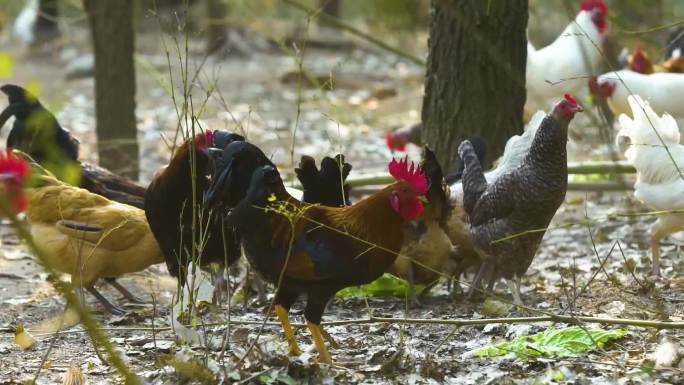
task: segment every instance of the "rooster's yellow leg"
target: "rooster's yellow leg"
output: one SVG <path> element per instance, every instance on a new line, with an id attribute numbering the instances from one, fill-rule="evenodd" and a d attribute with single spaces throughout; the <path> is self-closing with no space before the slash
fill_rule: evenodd
<path id="1" fill-rule="evenodd" d="M 332 365 L 332 360 L 330 355 L 324 343 L 321 330 L 320 325 L 307 321 L 307 325 L 312 335 L 313 340 L 317 350 L 319 354 L 319 362 L 326 363 L 324 364 Z"/>
<path id="2" fill-rule="evenodd" d="M 288 312 L 282 305 L 277 304 L 275 307 L 275 311 L 282 325 L 284 333 L 288 342 L 289 348 L 289 354 L 292 355 L 298 356 L 302 354 L 302 352 L 297 343 L 293 330 L 289 321 Z"/>

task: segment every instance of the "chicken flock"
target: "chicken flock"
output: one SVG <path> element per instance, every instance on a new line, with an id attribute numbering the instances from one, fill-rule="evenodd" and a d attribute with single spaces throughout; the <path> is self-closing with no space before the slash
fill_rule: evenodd
<path id="1" fill-rule="evenodd" d="M 684 147 L 679 144 L 684 110 L 681 105 L 684 75 L 677 72 L 684 54 L 684 43 L 669 44 L 664 64 L 654 65 L 640 48 L 625 60 L 625 69 L 594 77 L 602 59 L 593 44 L 600 45 L 607 32 L 607 6 L 600 0 L 583 0 L 577 18 L 546 48 L 527 47 L 528 111 L 525 132 L 510 138 L 494 170 L 483 170 L 487 144 L 477 136 L 463 141 L 458 148 L 460 162 L 457 174 L 445 176 L 431 149 L 424 147 L 421 165 L 404 158 L 390 160 L 388 170 L 395 182 L 353 203 L 346 180 L 352 169 L 342 154 L 323 158 L 318 168 L 315 159 L 304 155 L 295 171 L 303 189 L 299 191 L 286 186 L 276 165 L 255 143 L 236 133 L 218 130 L 194 131 L 174 153 L 168 165 L 157 172 L 147 188 L 78 159 L 79 143 L 33 95 L 15 84 L 0 87 L 10 103 L 0 115 L 0 127 L 14 116 L 5 151 L 0 153 L 0 215 L 8 216 L 23 212 L 42 257 L 55 270 L 70 275 L 76 291 L 89 291 L 110 313 L 121 314 L 126 310 L 109 302 L 95 287 L 100 278 L 131 301 L 140 301 L 115 279 L 163 262 L 181 287 L 189 285 L 187 278 L 197 267 L 210 273 L 215 290 L 213 302 L 226 302 L 228 268 L 244 257 L 251 267 L 276 288 L 272 309 L 280 321 L 292 355 L 302 354 L 289 320 L 290 307 L 302 296 L 306 296 L 304 315 L 321 363 L 333 363 L 324 340 L 333 341 L 320 325 L 327 303 L 341 289 L 371 282 L 388 272 L 409 282 L 411 304 L 420 305 L 416 284 L 426 285 L 423 293 L 443 278 L 465 283 L 464 276 L 473 275 L 467 295 L 471 300 L 493 290 L 499 279 L 505 278 L 516 305 L 523 305 L 519 282 L 531 264 L 549 224 L 564 201 L 568 183 L 567 152 L 568 128 L 577 112 L 583 111 L 577 98 L 606 98 L 619 119 L 618 143 L 630 142 L 624 156 L 636 169 L 635 197 L 660 212 L 651 232 L 652 274 L 661 278 L 659 240 L 684 228 L 684 200 Z M 393 150 L 403 151 L 408 143 L 421 144 L 419 123 L 386 134 L 386 143 Z M 562 86 L 550 84 L 547 79 L 568 79 Z"/>

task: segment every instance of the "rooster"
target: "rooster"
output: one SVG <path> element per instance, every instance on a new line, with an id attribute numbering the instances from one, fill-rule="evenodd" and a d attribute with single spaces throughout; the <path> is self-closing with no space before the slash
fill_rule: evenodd
<path id="1" fill-rule="evenodd" d="M 608 8 L 602 0 L 583 0 L 580 7 L 580 11 L 575 18 L 551 44 L 538 50 L 529 42 L 527 49 L 526 82 L 527 90 L 527 110 L 534 111 L 547 108 L 549 102 L 562 98 L 564 93 L 570 93 L 578 95 L 586 94 L 586 78 L 598 70 L 602 56 L 596 46 L 601 46 L 606 34 Z"/>
<path id="2" fill-rule="evenodd" d="M 409 143 L 420 146 L 422 142 L 422 123 L 417 123 L 401 127 L 385 133 L 386 145 L 391 152 L 398 151 L 402 152 L 406 150 L 406 145 Z"/>
<path id="3" fill-rule="evenodd" d="M 680 132 L 676 122 L 670 114 L 657 115 L 653 108 L 638 95 L 628 96 L 628 102 L 632 111 L 632 119 L 623 113 L 619 118 L 621 128 L 617 136 L 618 142 L 627 137 L 631 143 L 624 155 L 637 171 L 637 180 L 634 187 L 636 198 L 658 211 L 684 210 L 684 146 L 680 145 Z M 662 213 L 650 229 L 652 260 L 652 274 L 657 277 L 662 277 L 659 261 L 660 257 L 660 240 L 671 234 L 684 229 L 684 215 L 680 213 Z M 667 146 L 667 151 L 663 146 Z"/>
<path id="4" fill-rule="evenodd" d="M 69 131 L 61 127 L 55 116 L 40 103 L 36 96 L 19 86 L 9 84 L 0 87 L 1 91 L 9 97 L 9 105 L 0 115 L 0 129 L 12 115 L 16 118 L 7 140 L 7 147 L 23 151 L 62 180 L 72 180 L 75 169 L 81 187 L 110 199 L 137 207 L 142 208 L 145 188 L 129 180 L 119 176 L 101 167 L 83 162 L 78 162 L 79 146 L 79 141 L 71 135 Z"/>
<path id="5" fill-rule="evenodd" d="M 638 94 L 648 102 L 657 114 L 667 113 L 677 120 L 679 127 L 684 127 L 684 106 L 681 102 L 684 98 L 684 74 L 658 72 L 650 74 L 644 74 L 628 70 L 621 70 L 604 74 L 590 79 L 589 86 L 593 95 L 600 98 L 607 98 L 609 106 L 616 116 L 631 113 L 628 98 L 631 94 Z"/>
<path id="6" fill-rule="evenodd" d="M 684 56 L 671 57 L 661 64 L 653 64 L 650 59 L 647 53 L 639 47 L 637 47 L 632 55 L 629 56 L 628 61 L 628 68 L 633 71 L 643 74 L 650 74 L 658 72 L 684 73 Z"/>
<path id="7" fill-rule="evenodd" d="M 181 287 L 185 285 L 191 258 L 194 254 L 192 250 L 197 250 L 197 263 L 205 268 L 214 263 L 219 267 L 212 272 L 215 288 L 213 299 L 214 303 L 222 302 L 227 291 L 227 282 L 224 276 L 224 269 L 237 260 L 241 254 L 238 234 L 231 228 L 222 229 L 221 220 L 211 220 L 208 211 L 193 207 L 194 202 L 200 202 L 209 184 L 211 161 L 210 149 L 214 146 L 227 146 L 230 142 L 245 140 L 240 135 L 218 131 L 207 131 L 197 135 L 180 146 L 168 165 L 157 173 L 150 184 L 145 195 L 145 213 L 151 229 L 163 252 L 169 273 L 178 279 Z"/>
<path id="8" fill-rule="evenodd" d="M 673 58 L 684 57 L 684 27 L 680 27 L 675 29 L 670 33 L 665 50 L 665 59 L 667 60 Z"/>
<path id="9" fill-rule="evenodd" d="M 70 274 L 72 284 L 76 286 L 79 293 L 84 288 L 96 297 L 108 311 L 114 314 L 124 314 L 123 309 L 110 303 L 94 286 L 97 281 L 102 278 L 131 302 L 141 302 L 136 297 L 115 280 L 118 276 L 143 270 L 153 264 L 162 263 L 164 259 L 158 244 L 151 232 L 142 209 L 112 201 L 83 189 L 65 184 L 51 175 L 36 163 L 31 163 L 35 176 L 33 182 L 25 191 L 27 199 L 25 204 L 17 204 L 17 208 L 26 210 L 26 218 L 30 224 L 32 237 L 37 246 L 43 253 L 52 267 L 61 272 Z M 26 160 L 31 157 L 22 155 Z"/>
<path id="10" fill-rule="evenodd" d="M 317 204 L 333 207 L 338 207 L 350 205 L 349 193 L 350 187 L 345 181 L 352 168 L 350 164 L 345 162 L 344 155 L 339 154 L 333 158 L 325 156 L 321 162 L 320 170 L 317 169 L 315 161 L 311 156 L 302 156 L 300 162 L 299 167 L 295 168 L 295 172 L 303 188 L 302 201 L 306 203 Z"/>
<path id="11" fill-rule="evenodd" d="M 422 291 L 421 296 L 429 290 L 439 279 L 443 275 L 451 254 L 455 251 L 450 239 L 446 232 L 446 220 L 451 210 L 447 192 L 448 188 L 444 182 L 442 171 L 434 153 L 427 147 L 425 147 L 421 167 L 429 182 L 426 196 L 428 204 L 423 215 L 416 220 L 406 223 L 404 227 L 404 241 L 399 255 L 390 268 L 388 272 L 407 281 L 409 288 L 409 296 L 412 305 L 417 306 L 421 304 L 416 293 L 415 284 L 423 284 L 428 286 Z"/>
<path id="12" fill-rule="evenodd" d="M 506 278 L 517 305 L 521 305 L 519 279 L 530 265 L 547 227 L 564 198 L 567 188 L 567 155 L 566 144 L 569 123 L 580 109 L 574 97 L 567 94 L 543 120 L 525 157 L 519 166 L 505 173 L 492 182 L 488 183 L 471 144 L 465 140 L 459 147 L 459 155 L 465 166 L 463 177 L 464 196 L 463 206 L 471 225 L 470 231 L 475 248 L 483 262 L 470 290 L 469 296 L 479 287 L 483 276 L 489 275 L 489 290 L 500 277 Z M 520 234 L 530 230 L 536 230 L 528 234 Z"/>
<path id="13" fill-rule="evenodd" d="M 13 155 L 10 150 L 0 151 L 0 216 L 7 216 L 22 212 L 26 210 L 28 205 L 28 198 L 25 191 L 25 187 L 29 172 L 29 166 L 28 162 Z"/>
<path id="14" fill-rule="evenodd" d="M 397 181 L 353 205 L 345 207 L 332 207 L 303 205 L 288 194 L 276 168 L 264 162 L 265 157 L 257 147 L 246 142 L 235 142 L 224 149 L 224 159 L 231 159 L 212 181 L 221 185 L 212 186 L 204 201 L 211 202 L 225 201 L 227 207 L 233 207 L 226 217 L 228 223 L 237 227 L 241 234 L 246 256 L 255 269 L 279 288 L 275 298 L 275 311 L 281 322 L 289 344 L 289 352 L 296 355 L 301 353 L 289 323 L 288 310 L 301 294 L 307 294 L 307 302 L 304 314 L 322 363 L 333 363 L 324 343 L 320 322 L 327 303 L 341 288 L 368 283 L 380 277 L 394 261 L 403 241 L 403 227 L 407 221 L 414 220 L 422 214 L 424 209 L 422 198 L 427 192 L 427 180 L 420 169 L 404 160 L 391 162 L 388 168 Z M 241 195 L 233 196 L 234 186 L 248 183 L 248 189 Z M 242 179 L 252 169 L 249 181 Z"/>

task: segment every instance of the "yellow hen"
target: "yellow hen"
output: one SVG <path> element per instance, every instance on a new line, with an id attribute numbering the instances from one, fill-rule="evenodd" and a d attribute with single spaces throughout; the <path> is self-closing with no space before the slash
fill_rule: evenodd
<path id="1" fill-rule="evenodd" d="M 99 278 L 103 278 L 128 299 L 134 302 L 139 301 L 114 279 L 125 274 L 143 270 L 153 264 L 164 262 L 164 257 L 149 227 L 143 210 L 113 201 L 85 190 L 65 184 L 50 175 L 40 175 L 33 186 L 26 190 L 29 200 L 27 218 L 31 225 L 31 233 L 37 245 L 44 253 L 53 268 L 59 271 L 70 274 L 75 287 L 88 289 L 111 313 L 119 314 L 124 311 L 108 302 L 93 286 Z"/>

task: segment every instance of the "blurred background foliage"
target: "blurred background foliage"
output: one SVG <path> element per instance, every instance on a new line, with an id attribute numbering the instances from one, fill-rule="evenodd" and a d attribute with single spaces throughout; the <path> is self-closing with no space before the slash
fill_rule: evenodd
<path id="1" fill-rule="evenodd" d="M 408 43 L 417 31 L 428 32 L 430 0 L 340 0 L 339 18 L 393 43 Z M 651 55 L 656 54 L 667 33 L 667 28 L 650 31 L 684 19 L 684 0 L 605 0 L 610 9 L 609 20 L 612 34 L 629 47 L 640 45 L 646 48 Z M 529 38 L 537 46 L 548 44 L 557 36 L 558 29 L 567 24 L 568 20 L 576 15 L 578 0 L 530 0 Z M 302 21 L 302 12 L 280 0 L 221 0 L 228 6 L 229 14 L 225 21 L 229 25 L 269 24 L 269 21 Z M 179 13 L 183 3 L 187 1 L 190 6 L 188 25 L 197 32 L 204 29 L 206 25 L 205 1 L 191 0 L 136 0 L 137 28 L 156 27 L 156 23 L 148 17 L 146 10 L 156 7 L 161 10 L 174 9 Z M 85 21 L 82 2 L 78 0 L 60 0 L 60 16 L 71 22 Z M 24 7 L 24 0 L 3 1 L 1 18 L 10 23 Z M 311 8 L 320 8 L 323 0 L 298 0 Z"/>

